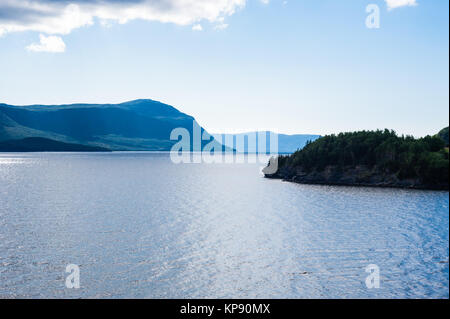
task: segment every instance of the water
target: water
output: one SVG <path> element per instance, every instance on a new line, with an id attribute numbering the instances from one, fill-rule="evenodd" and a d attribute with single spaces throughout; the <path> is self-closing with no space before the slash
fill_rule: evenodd
<path id="1" fill-rule="evenodd" d="M 4 154 L 0 155 L 0 298 L 94 298 L 414 298 L 449 298 L 449 192 L 301 185 L 262 178 L 259 164 L 172 164 L 167 154 L 140 153 L 86 154 Z M 80 289 L 65 289 L 66 267 L 69 263 L 80 266 Z M 376 264 L 380 270 L 380 289 L 368 289 L 364 281 L 368 275 L 364 269 L 370 264 Z"/>

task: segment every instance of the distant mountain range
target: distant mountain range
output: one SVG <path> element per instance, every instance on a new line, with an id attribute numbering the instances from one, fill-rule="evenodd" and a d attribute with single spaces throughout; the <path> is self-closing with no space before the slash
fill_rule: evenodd
<path id="1" fill-rule="evenodd" d="M 224 145 L 241 153 L 267 153 L 272 150 L 277 150 L 276 152 L 283 154 L 289 154 L 303 148 L 308 141 L 314 141 L 322 136 L 318 135 L 299 134 L 293 135 L 280 134 L 268 131 L 260 131 L 258 132 L 251 132 L 235 134 L 212 134 L 216 140 Z M 259 141 L 260 137 L 265 140 L 265 144 Z M 264 150 L 261 150 L 261 143 L 263 146 Z"/>
<path id="2" fill-rule="evenodd" d="M 191 151 L 200 151 L 207 144 L 217 137 L 215 142 L 222 150 L 254 153 L 259 149 L 251 143 L 258 132 L 237 134 L 213 134 L 210 140 L 203 140 L 199 143 L 194 142 L 194 122 L 200 134 L 207 132 L 198 125 L 193 117 L 181 112 L 172 106 L 148 99 L 143 99 L 117 104 L 81 104 L 59 105 L 37 105 L 19 106 L 4 104 L 0 104 L 0 151 L 124 151 L 169 151 L 177 141 L 170 139 L 171 131 L 176 128 L 184 128 L 190 133 Z M 303 148 L 307 141 L 315 141 L 320 135 L 290 135 L 278 134 L 278 153 L 292 153 L 299 149 Z M 259 132 L 267 136 L 267 150 L 270 150 L 270 136 L 276 134 L 271 132 Z"/>
<path id="3" fill-rule="evenodd" d="M 177 141 L 170 140 L 170 134 L 174 128 L 185 128 L 192 135 L 194 118 L 181 112 L 169 105 L 148 99 L 146 100 L 137 100 L 119 104 L 88 104 L 16 106 L 4 104 L 0 104 L 0 142 L 19 140 L 32 137 L 38 137 L 65 143 L 78 144 L 111 150 L 136 151 L 169 151 Z M 202 141 L 203 145 L 209 141 Z M 201 128 L 202 135 L 205 130 Z"/>

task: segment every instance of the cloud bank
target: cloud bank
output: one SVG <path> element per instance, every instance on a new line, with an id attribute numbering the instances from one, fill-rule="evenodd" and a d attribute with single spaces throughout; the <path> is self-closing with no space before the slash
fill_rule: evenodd
<path id="1" fill-rule="evenodd" d="M 75 29 L 92 25 L 97 22 L 106 26 L 115 23 L 123 24 L 136 19 L 166 23 L 172 23 L 185 26 L 190 25 L 195 32 L 203 30 L 201 21 L 207 21 L 215 25 L 213 29 L 220 30 L 227 28 L 226 18 L 245 6 L 248 0 L 0 0 L 0 37 L 8 33 L 28 31 L 41 32 L 40 43 L 28 46 L 27 50 L 36 51 L 64 52 L 65 46 L 61 38 L 56 35 L 68 35 Z M 417 5 L 416 0 L 385 0 L 389 10 L 400 7 Z M 268 4 L 271 0 L 258 0 L 264 4 Z"/>
<path id="2" fill-rule="evenodd" d="M 245 6 L 247 0 L 122 0 L 0 0 L 0 36 L 10 32 L 33 31 L 53 35 L 65 35 L 78 28 L 92 25 L 97 20 L 104 25 L 114 21 L 121 24 L 137 19 L 182 25 L 192 25 L 204 20 L 222 25 L 224 18 L 233 14 L 239 9 Z"/>

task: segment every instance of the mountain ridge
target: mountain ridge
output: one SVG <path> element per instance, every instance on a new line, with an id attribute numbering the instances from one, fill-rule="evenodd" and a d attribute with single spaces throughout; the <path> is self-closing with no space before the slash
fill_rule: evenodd
<path id="1" fill-rule="evenodd" d="M 138 99 L 121 103 L 113 104 L 77 103 L 57 105 L 48 105 L 38 104 L 18 106 L 0 103 L 0 141 L 15 140 L 31 137 L 40 137 L 66 143 L 72 143 L 123 151 L 169 151 L 177 141 L 171 140 L 170 135 L 174 128 L 184 128 L 192 135 L 195 118 L 182 112 L 170 105 L 150 99 Z M 203 127 L 200 132 L 205 132 Z M 191 143 L 193 151 L 194 143 Z M 206 144 L 209 141 L 202 141 Z"/>

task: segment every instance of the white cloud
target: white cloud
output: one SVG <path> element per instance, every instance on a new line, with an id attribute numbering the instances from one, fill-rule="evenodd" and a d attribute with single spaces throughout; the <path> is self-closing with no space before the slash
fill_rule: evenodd
<path id="1" fill-rule="evenodd" d="M 203 29 L 203 27 L 199 24 L 197 24 L 193 26 L 192 29 L 192 30 L 197 31 L 202 31 Z"/>
<path id="2" fill-rule="evenodd" d="M 103 24 L 116 22 L 122 24 L 138 19 L 183 25 L 197 24 L 203 20 L 213 23 L 221 22 L 224 18 L 233 14 L 239 9 L 244 7 L 247 0 L 128 0 L 45 0 L 32 1 L 27 0 L 0 0 L 0 35 L 12 32 L 27 31 L 34 31 L 49 34 L 56 34 L 65 35 L 78 28 L 91 25 L 98 19 Z"/>
<path id="3" fill-rule="evenodd" d="M 40 43 L 33 43 L 26 47 L 27 50 L 35 52 L 42 52 L 61 53 L 65 51 L 66 46 L 61 37 L 55 36 L 46 36 L 42 34 L 40 34 Z"/>
<path id="4" fill-rule="evenodd" d="M 385 1 L 387 4 L 389 10 L 391 10 L 399 7 L 408 6 L 416 6 L 417 4 L 416 0 L 385 0 Z"/>

